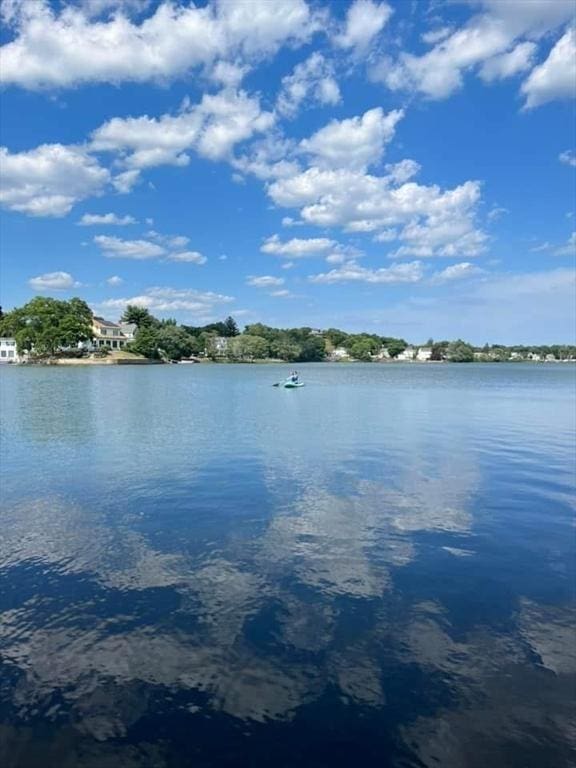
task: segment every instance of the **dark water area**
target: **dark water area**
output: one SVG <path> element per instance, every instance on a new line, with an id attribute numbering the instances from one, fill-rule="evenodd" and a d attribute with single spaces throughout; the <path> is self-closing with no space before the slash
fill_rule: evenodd
<path id="1" fill-rule="evenodd" d="M 576 367 L 569 365 L 317 365 L 301 366 L 305 387 L 295 391 L 271 387 L 287 370 L 271 366 L 197 366 L 69 368 L 4 367 L 0 370 L 1 462 L 0 567 L 0 764 L 5 768 L 331 768 L 340 766 L 393 768 L 568 768 L 576 765 L 575 492 Z"/>

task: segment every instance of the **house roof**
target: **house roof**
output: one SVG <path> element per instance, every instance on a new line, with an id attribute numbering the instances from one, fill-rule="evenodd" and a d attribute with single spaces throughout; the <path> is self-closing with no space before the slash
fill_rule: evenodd
<path id="1" fill-rule="evenodd" d="M 120 328 L 121 326 L 117 323 L 110 321 L 106 320 L 103 318 L 96 316 L 94 316 L 93 321 L 99 325 L 106 327 L 116 328 Z"/>

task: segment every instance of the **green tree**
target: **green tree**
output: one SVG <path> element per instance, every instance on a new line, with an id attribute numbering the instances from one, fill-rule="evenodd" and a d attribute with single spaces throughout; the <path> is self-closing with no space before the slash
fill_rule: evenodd
<path id="1" fill-rule="evenodd" d="M 348 334 L 338 329 L 334 328 L 331 328 L 323 332 L 324 338 L 332 344 L 333 348 L 336 348 L 342 346 L 346 340 L 348 336 Z"/>
<path id="2" fill-rule="evenodd" d="M 252 361 L 258 359 L 264 359 L 269 356 L 270 348 L 269 343 L 262 337 L 244 333 L 232 339 L 229 343 L 227 352 L 229 359 Z"/>
<path id="3" fill-rule="evenodd" d="M 432 346 L 431 360 L 436 361 L 441 361 L 446 359 L 447 349 L 449 345 L 449 341 L 438 341 L 440 342 L 435 342 Z"/>
<path id="4" fill-rule="evenodd" d="M 446 358 L 452 362 L 472 362 L 474 359 L 474 348 L 459 338 L 458 340 L 449 343 L 446 352 Z"/>
<path id="5" fill-rule="evenodd" d="M 144 325 L 137 330 L 134 340 L 128 346 L 128 351 L 140 354 L 149 359 L 157 359 L 160 357 L 158 337 L 158 330 L 148 325 Z"/>
<path id="6" fill-rule="evenodd" d="M 121 318 L 121 322 L 134 324 L 139 328 L 149 327 L 158 325 L 157 319 L 153 316 L 151 314 L 147 308 L 134 305 L 127 305 Z"/>
<path id="7" fill-rule="evenodd" d="M 86 302 L 78 298 L 74 298 L 68 301 L 58 300 L 48 297 L 36 297 L 25 305 L 6 314 L 0 322 L 0 334 L 15 336 L 19 353 L 27 350 L 39 355 L 54 355 L 59 349 L 69 347 L 78 347 L 79 342 L 88 341 L 92 335 L 92 313 Z"/>
<path id="8" fill-rule="evenodd" d="M 301 346 L 299 344 L 292 342 L 286 338 L 281 338 L 278 340 L 271 343 L 271 355 L 287 362 L 292 362 L 298 360 L 301 354 L 302 350 Z"/>
<path id="9" fill-rule="evenodd" d="M 224 324 L 226 332 L 221 335 L 231 338 L 239 335 L 240 331 L 239 330 L 236 322 L 232 316 L 228 316 L 224 321 Z"/>
<path id="10" fill-rule="evenodd" d="M 164 325 L 156 331 L 156 343 L 160 355 L 171 360 L 179 360 L 183 357 L 187 357 L 192 354 L 196 346 L 191 336 L 181 328 L 174 325 Z"/>
<path id="11" fill-rule="evenodd" d="M 382 337 L 381 340 L 382 344 L 388 351 L 390 357 L 395 358 L 408 347 L 407 343 L 404 339 L 400 339 L 392 337 Z"/>
<path id="12" fill-rule="evenodd" d="M 326 348 L 324 339 L 320 336 L 314 335 L 310 335 L 301 343 L 301 350 L 297 361 L 304 362 L 318 362 L 324 360 L 326 353 Z"/>
<path id="13" fill-rule="evenodd" d="M 373 353 L 373 345 L 369 339 L 365 338 L 359 338 L 348 347 L 348 352 L 354 359 L 365 362 L 370 361 Z"/>

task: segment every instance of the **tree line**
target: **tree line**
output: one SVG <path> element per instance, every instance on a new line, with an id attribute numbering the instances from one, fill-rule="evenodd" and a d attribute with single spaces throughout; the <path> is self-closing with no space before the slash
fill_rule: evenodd
<path id="1" fill-rule="evenodd" d="M 173 319 L 158 319 L 146 308 L 128 304 L 120 321 L 136 325 L 135 339 L 126 348 L 150 359 L 179 360 L 196 356 L 235 362 L 275 359 L 287 362 L 314 362 L 329 359 L 335 349 L 344 349 L 350 358 L 361 361 L 372 361 L 385 349 L 390 359 L 397 357 L 410 346 L 405 339 L 366 333 L 349 333 L 333 327 L 322 331 L 308 327 L 281 329 L 259 323 L 249 324 L 241 332 L 233 317 L 203 326 L 180 325 Z M 93 334 L 92 328 L 93 314 L 87 303 L 78 297 L 67 301 L 46 297 L 36 297 L 22 307 L 0 314 L 0 336 L 15 337 L 19 353 L 27 351 L 39 356 L 69 354 L 83 343 L 89 344 Z M 476 359 L 497 362 L 537 355 L 542 359 L 550 355 L 559 360 L 576 358 L 576 346 L 568 345 L 487 345 L 475 347 L 460 339 L 454 341 L 429 339 L 423 346 L 430 348 L 430 359 L 439 361 L 470 362 Z"/>

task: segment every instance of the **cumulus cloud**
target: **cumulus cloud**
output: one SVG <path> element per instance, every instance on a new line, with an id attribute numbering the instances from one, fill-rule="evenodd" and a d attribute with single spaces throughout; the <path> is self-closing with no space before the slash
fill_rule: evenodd
<path id="1" fill-rule="evenodd" d="M 178 312 L 183 311 L 202 317 L 210 314 L 214 308 L 234 301 L 234 297 L 212 292 L 204 292 L 193 289 L 177 289 L 169 287 L 153 287 L 146 290 L 143 294 L 124 298 L 108 299 L 102 302 L 99 306 L 103 309 L 123 311 L 128 304 L 140 306 L 147 308 L 151 311 L 166 312 Z"/>
<path id="2" fill-rule="evenodd" d="M 113 286 L 118 286 L 122 285 L 124 281 L 120 276 L 115 275 L 110 277 L 106 279 L 106 281 L 108 285 Z"/>
<path id="3" fill-rule="evenodd" d="M 341 101 L 340 89 L 335 78 L 334 66 L 320 52 L 315 52 L 306 60 L 296 65 L 292 73 L 282 79 L 282 85 L 277 101 L 276 107 L 280 114 L 287 117 L 294 117 L 302 106 L 306 104 L 335 105 Z"/>
<path id="4" fill-rule="evenodd" d="M 523 84 L 521 89 L 526 98 L 525 108 L 534 108 L 552 100 L 574 98 L 576 94 L 576 31 L 572 26 L 563 36 L 552 49 L 547 59 L 533 70 Z"/>
<path id="5" fill-rule="evenodd" d="M 80 286 L 79 282 L 75 281 L 71 274 L 63 271 L 48 273 L 34 277 L 29 280 L 29 284 L 32 289 L 36 291 L 63 290 L 69 289 L 75 287 Z"/>
<path id="6" fill-rule="evenodd" d="M 324 284 L 330 284 L 348 282 L 356 282 L 376 284 L 415 283 L 420 282 L 424 276 L 424 270 L 420 261 L 398 264 L 393 264 L 387 268 L 370 269 L 361 266 L 356 261 L 352 260 L 328 272 L 309 276 L 309 282 Z"/>
<path id="7" fill-rule="evenodd" d="M 124 226 L 137 223 L 133 216 L 127 215 L 121 217 L 113 213 L 109 213 L 105 214 L 84 214 L 78 222 L 77 222 L 79 226 L 88 226 L 103 225 Z"/>
<path id="8" fill-rule="evenodd" d="M 284 284 L 285 280 L 281 278 L 270 276 L 250 276 L 247 280 L 247 285 L 254 287 L 261 288 L 268 288 L 280 286 Z"/>
<path id="9" fill-rule="evenodd" d="M 170 253 L 166 258 L 167 261 L 187 263 L 193 263 L 201 265 L 205 264 L 207 262 L 207 258 L 198 251 L 185 251 L 183 252 Z"/>
<path id="10" fill-rule="evenodd" d="M 21 212 L 33 216 L 61 217 L 67 214 L 76 203 L 86 198 L 101 193 L 111 178 L 108 170 L 100 166 L 97 160 L 80 147 L 57 144 L 45 144 L 31 150 L 13 153 L 6 148 L 0 148 L 0 166 L 2 170 L 0 181 L 0 203 L 10 210 Z"/>
<path id="11" fill-rule="evenodd" d="M 91 150 L 97 152 L 115 152 L 120 154 L 125 164 L 133 170 L 162 165 L 186 166 L 190 160 L 188 152 L 194 149 L 200 156 L 213 160 L 221 160 L 227 158 L 235 145 L 271 127 L 275 117 L 270 113 L 261 111 L 258 98 L 249 96 L 243 91 L 238 92 L 225 90 L 215 95 L 205 94 L 199 104 L 193 105 L 186 99 L 177 115 L 165 114 L 157 118 L 147 116 L 111 119 L 93 132 Z"/>
<path id="12" fill-rule="evenodd" d="M 344 29 L 335 38 L 336 45 L 347 49 L 354 48 L 360 51 L 365 51 L 382 30 L 392 14 L 392 9 L 386 2 L 376 3 L 371 0 L 355 0 L 348 9 L 345 22 Z"/>
<path id="13" fill-rule="evenodd" d="M 321 227 L 340 227 L 353 232 L 386 232 L 386 238 L 390 239 L 391 232 L 397 227 L 402 250 L 395 252 L 400 256 L 475 256 L 483 250 L 487 239 L 485 234 L 475 226 L 475 217 L 481 186 L 478 181 L 467 181 L 453 189 L 443 190 L 436 185 L 426 186 L 410 182 L 395 186 L 394 176 L 378 176 L 346 169 L 327 170 L 311 167 L 306 171 L 291 178 L 274 182 L 267 188 L 270 196 L 278 206 L 299 209 L 301 218 L 307 223 Z"/>
<path id="14" fill-rule="evenodd" d="M 437 272 L 432 279 L 433 282 L 440 283 L 450 282 L 484 274 L 485 271 L 477 266 L 469 262 L 462 262 L 450 266 L 441 271 Z"/>
<path id="15" fill-rule="evenodd" d="M 573 150 L 567 150 L 559 154 L 559 160 L 563 163 L 576 168 L 576 152 Z"/>
<path id="16" fill-rule="evenodd" d="M 252 142 L 244 154 L 231 159 L 232 166 L 243 173 L 253 175 L 259 179 L 266 181 L 293 176 L 302 169 L 293 156 L 295 152 L 296 142 L 286 138 L 277 130 L 272 129 L 263 138 Z"/>
<path id="17" fill-rule="evenodd" d="M 309 138 L 302 141 L 300 145 L 304 152 L 312 156 L 314 164 L 321 168 L 345 168 L 361 170 L 379 161 L 383 154 L 385 146 L 393 137 L 396 125 L 402 118 L 404 114 L 403 110 L 394 110 L 387 114 L 380 107 L 366 111 L 363 115 L 339 121 L 333 120 Z"/>
<path id="18" fill-rule="evenodd" d="M 109 258 L 124 258 L 136 260 L 145 260 L 157 258 L 166 255 L 166 249 L 155 243 L 145 240 L 140 239 L 134 240 L 126 240 L 113 236 L 99 235 L 94 237 L 94 243 L 98 245 L 102 250 L 105 256 Z"/>
<path id="19" fill-rule="evenodd" d="M 304 0 L 253 0 L 249 3 L 239 0 L 221 0 L 202 7 L 162 1 L 140 21 L 133 21 L 126 15 L 127 7 L 105 20 L 93 20 L 85 8 L 66 6 L 59 12 L 46 0 L 13 5 L 10 21 L 15 29 L 15 38 L 2 47 L 1 82 L 32 89 L 47 87 L 69 87 L 92 82 L 118 83 L 123 82 L 167 81 L 184 75 L 194 68 L 210 66 L 219 60 L 245 59 L 249 61 L 272 55 L 284 44 L 295 45 L 306 41 L 318 28 L 318 21 Z"/>
<path id="20" fill-rule="evenodd" d="M 135 260 L 141 260 L 162 259 L 166 261 L 186 263 L 193 263 L 201 265 L 206 263 L 207 258 L 197 251 L 187 250 L 182 250 L 190 240 L 183 236 L 166 236 L 150 230 L 147 234 L 147 239 L 126 240 L 115 236 L 99 235 L 94 237 L 94 243 L 99 246 L 105 256 L 109 258 L 123 258 Z"/>
<path id="21" fill-rule="evenodd" d="M 526 70 L 531 68 L 537 49 L 537 45 L 530 41 L 520 43 L 510 51 L 493 57 L 487 60 L 480 69 L 480 75 L 482 79 L 488 82 L 513 76 Z"/>
<path id="22" fill-rule="evenodd" d="M 483 0 L 484 13 L 474 16 L 461 27 L 447 34 L 426 35 L 423 41 L 433 44 L 432 48 L 420 56 L 404 50 L 395 58 L 386 55 L 371 71 L 373 79 L 385 83 L 389 89 L 418 92 L 430 99 L 444 99 L 462 87 L 465 73 L 477 70 L 485 83 L 519 74 L 530 67 L 537 47 L 534 41 L 562 26 L 574 15 L 573 6 L 563 0 Z M 528 106 L 534 106 L 552 98 L 562 97 L 568 89 L 569 66 L 561 71 L 563 63 L 569 63 L 570 48 L 568 39 L 564 43 L 552 62 L 538 77 L 542 82 L 531 85 L 532 74 L 522 89 L 528 98 Z M 549 93 L 550 97 L 530 96 L 536 90 Z"/>
<path id="23" fill-rule="evenodd" d="M 307 239 L 297 238 L 293 238 L 285 242 L 280 241 L 278 235 L 273 235 L 267 239 L 260 249 L 264 253 L 276 255 L 292 259 L 308 257 L 322 253 L 336 245 L 335 241 L 325 238 L 311 238 Z"/>

